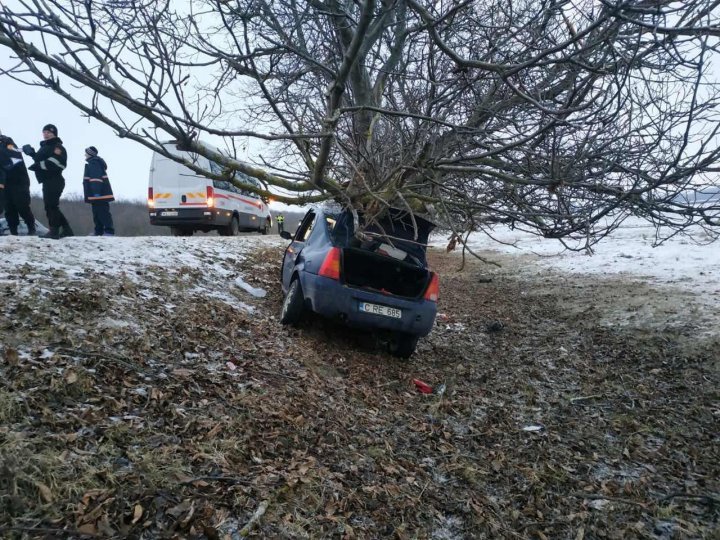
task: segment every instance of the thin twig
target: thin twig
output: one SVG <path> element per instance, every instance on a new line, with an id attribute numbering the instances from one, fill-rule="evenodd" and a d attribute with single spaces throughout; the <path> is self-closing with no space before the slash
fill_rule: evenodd
<path id="1" fill-rule="evenodd" d="M 132 364 L 123 357 L 120 356 L 113 353 L 101 352 L 84 351 L 65 348 L 57 348 L 57 352 L 66 356 L 81 356 L 89 358 L 96 358 L 102 361 L 107 360 L 112 360 L 125 367 L 130 370 L 136 371 L 145 374 L 145 372 L 138 367 Z"/>
<path id="2" fill-rule="evenodd" d="M 180 485 L 187 485 L 192 484 L 199 481 L 208 481 L 222 482 L 226 483 L 235 484 L 252 485 L 252 482 L 242 479 L 236 477 L 216 476 L 200 476 L 180 482 Z"/>
<path id="3" fill-rule="evenodd" d="M 273 372 L 261 369 L 253 368 L 250 373 L 250 375 L 261 374 L 267 375 L 273 377 L 278 377 L 297 382 L 298 378 L 293 376 L 277 372 Z"/>
<path id="4" fill-rule="evenodd" d="M 637 506 L 645 509 L 648 505 L 646 503 L 642 503 L 626 499 L 605 495 L 595 494 L 577 493 L 573 493 L 572 496 L 582 498 L 593 500 L 605 500 L 631 505 Z"/>
<path id="5" fill-rule="evenodd" d="M 256 510 L 253 515 L 247 523 L 239 532 L 240 536 L 245 537 L 249 535 L 251 531 L 259 521 L 262 517 L 266 511 L 270 503 L 269 500 L 263 500 L 260 504 Z"/>
<path id="6" fill-rule="evenodd" d="M 570 403 L 574 403 L 580 401 L 588 400 L 603 397 L 603 395 L 599 394 L 594 395 L 582 396 L 581 396 L 569 399 Z"/>
<path id="7" fill-rule="evenodd" d="M 90 537 L 94 538 L 99 536 L 98 534 L 79 531 L 80 530 L 52 528 L 36 527 L 7 526 L 0 526 L 0 534 L 7 532 L 17 532 L 36 533 L 49 535 L 50 534 L 60 534 L 68 536 Z"/>
<path id="8" fill-rule="evenodd" d="M 720 505 L 720 497 L 709 495 L 698 495 L 690 494 L 682 492 L 675 492 L 659 499 L 659 502 L 664 502 L 676 498 L 688 499 L 701 501 L 711 505 Z"/>
<path id="9" fill-rule="evenodd" d="M 424 486 L 421 491 L 418 495 L 416 499 L 419 502 L 421 499 L 426 489 L 430 483 L 430 480 L 428 480 Z"/>

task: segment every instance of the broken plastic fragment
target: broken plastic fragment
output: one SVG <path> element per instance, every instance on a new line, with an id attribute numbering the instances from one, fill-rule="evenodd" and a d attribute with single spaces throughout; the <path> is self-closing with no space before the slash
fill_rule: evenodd
<path id="1" fill-rule="evenodd" d="M 424 382 L 418 379 L 413 379 L 412 381 L 413 383 L 416 387 L 419 392 L 426 394 L 430 394 L 433 390 L 431 386 Z"/>

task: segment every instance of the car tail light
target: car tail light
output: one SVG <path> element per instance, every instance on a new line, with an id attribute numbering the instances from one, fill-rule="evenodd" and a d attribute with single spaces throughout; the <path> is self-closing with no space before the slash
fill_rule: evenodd
<path id="1" fill-rule="evenodd" d="M 207 206 L 209 207 L 213 207 L 214 205 L 214 189 L 211 185 L 206 187 L 206 192 Z"/>
<path id="2" fill-rule="evenodd" d="M 341 255 L 340 248 L 336 247 L 333 247 L 326 256 L 319 270 L 319 275 L 325 277 L 336 280 L 340 280 L 340 265 Z"/>
<path id="3" fill-rule="evenodd" d="M 424 295 L 424 299 L 434 302 L 437 302 L 439 295 L 439 279 L 437 274 L 431 271 L 431 279 L 429 284 Z"/>
<path id="4" fill-rule="evenodd" d="M 148 189 L 148 193 L 147 204 L 149 208 L 153 208 L 155 207 L 155 203 L 153 193 L 153 189 L 154 188 L 150 187 Z"/>

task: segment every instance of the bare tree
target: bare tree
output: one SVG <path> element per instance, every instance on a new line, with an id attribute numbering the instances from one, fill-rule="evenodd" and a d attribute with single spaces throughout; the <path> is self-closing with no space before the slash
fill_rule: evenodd
<path id="1" fill-rule="evenodd" d="M 641 216 L 674 233 L 695 224 L 713 231 L 720 223 L 720 204 L 691 195 L 718 188 L 718 87 L 712 71 L 717 65 L 720 8 L 715 0 L 519 0 L 494 0 L 431 2 L 420 0 L 227 0 L 180 2 L 160 1 L 22 0 L 3 5 L 0 15 L 0 45 L 12 52 L 17 63 L 2 74 L 51 89 L 85 112 L 151 149 L 166 154 L 161 141 L 169 139 L 226 167 L 222 178 L 185 163 L 210 178 L 232 179 L 236 170 L 260 179 L 261 193 L 292 204 L 333 199 L 371 214 L 392 205 L 434 215 L 458 236 L 500 221 L 554 238 L 584 238 L 588 247 L 629 215 Z M 236 149 L 249 140 L 264 142 L 263 159 L 252 164 L 239 158 Z M 228 152 L 217 153 L 200 141 L 210 135 L 224 138 Z"/>

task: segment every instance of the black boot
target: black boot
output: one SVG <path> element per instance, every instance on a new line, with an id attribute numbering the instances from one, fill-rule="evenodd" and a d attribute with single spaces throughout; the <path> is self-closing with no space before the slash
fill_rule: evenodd
<path id="1" fill-rule="evenodd" d="M 47 233 L 40 236 L 41 238 L 52 239 L 60 239 L 60 234 L 57 228 L 53 228 L 51 227 Z"/>
<path id="2" fill-rule="evenodd" d="M 9 234 L 15 236 L 19 235 L 18 234 L 18 232 L 17 228 L 10 228 L 9 230 Z"/>
<path id="3" fill-rule="evenodd" d="M 68 224 L 67 226 L 63 226 L 60 230 L 59 238 L 60 237 L 61 238 L 74 236 L 74 234 L 72 230 Z"/>
<path id="4" fill-rule="evenodd" d="M 27 224 L 27 230 L 28 228 L 27 235 L 30 236 L 36 236 L 37 234 L 37 230 L 34 222 L 31 224 Z"/>

